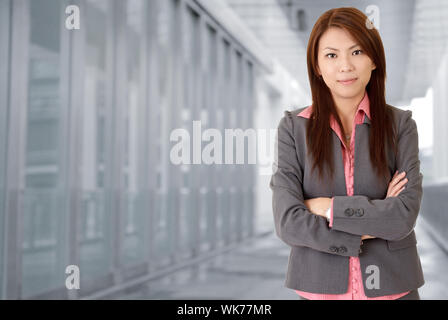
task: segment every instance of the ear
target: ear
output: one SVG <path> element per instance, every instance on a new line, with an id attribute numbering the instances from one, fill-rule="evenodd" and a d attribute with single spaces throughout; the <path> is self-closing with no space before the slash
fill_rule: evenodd
<path id="1" fill-rule="evenodd" d="M 322 74 L 318 65 L 316 65 L 316 69 L 318 74 L 318 76 L 322 76 Z"/>
<path id="2" fill-rule="evenodd" d="M 372 71 L 376 69 L 376 65 L 372 63 Z"/>

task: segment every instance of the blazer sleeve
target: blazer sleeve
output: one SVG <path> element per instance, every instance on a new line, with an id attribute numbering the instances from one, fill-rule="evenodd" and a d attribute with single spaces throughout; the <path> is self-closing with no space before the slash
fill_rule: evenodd
<path id="1" fill-rule="evenodd" d="M 378 199 L 369 199 L 368 197 L 360 195 L 350 196 L 335 196 L 333 200 L 333 221 L 332 228 L 336 230 L 362 235 L 369 235 L 388 240 L 401 240 L 411 233 L 415 226 L 420 207 L 422 195 L 422 184 L 423 176 L 420 170 L 420 166 L 418 140 L 418 133 L 416 123 L 412 118 L 412 112 L 407 110 L 401 121 L 398 142 L 397 169 L 399 173 L 405 170 L 408 181 L 405 185 L 405 187 L 397 197 L 390 197 L 382 200 Z"/>
<path id="2" fill-rule="evenodd" d="M 305 246 L 322 252 L 344 256 L 358 256 L 360 251 L 361 241 L 361 236 L 347 233 L 329 228 L 326 218 L 311 213 L 304 203 L 303 190 L 302 186 L 303 174 L 301 167 L 298 160 L 293 132 L 293 124 L 291 112 L 285 111 L 285 115 L 280 121 L 276 135 L 275 148 L 275 157 L 273 165 L 273 174 L 270 181 L 270 187 L 273 193 L 273 211 L 276 235 L 290 246 Z"/>

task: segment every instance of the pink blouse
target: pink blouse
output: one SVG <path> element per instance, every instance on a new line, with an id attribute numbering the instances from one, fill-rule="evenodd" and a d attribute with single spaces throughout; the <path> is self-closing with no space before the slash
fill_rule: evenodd
<path id="1" fill-rule="evenodd" d="M 326 294 L 312 293 L 295 290 L 298 295 L 310 300 L 395 300 L 409 293 L 410 291 L 402 293 L 385 296 L 370 298 L 365 295 L 364 290 L 359 257 L 349 257 L 349 274 L 348 291 L 344 294 Z M 349 149 L 345 144 L 345 140 L 340 128 L 332 115 L 330 123 L 332 129 L 335 131 L 341 141 L 341 146 L 345 172 L 346 188 L 348 196 L 353 196 L 354 190 L 354 165 L 355 143 L 355 133 L 356 125 L 363 123 L 366 115 L 370 118 L 370 107 L 368 95 L 366 93 L 359 105 L 353 122 L 351 139 Z M 309 119 L 312 111 L 312 106 L 309 106 L 296 116 L 301 116 Z M 331 217 L 329 225 L 331 228 L 333 224 L 333 198 L 331 201 Z"/>

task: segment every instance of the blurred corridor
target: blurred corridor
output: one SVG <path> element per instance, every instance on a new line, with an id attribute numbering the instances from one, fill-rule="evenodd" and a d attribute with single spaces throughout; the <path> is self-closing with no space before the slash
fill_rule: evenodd
<path id="1" fill-rule="evenodd" d="M 289 249 L 273 232 L 272 195 L 268 186 L 271 172 L 273 137 L 268 133 L 276 127 L 284 112 L 311 104 L 306 63 L 306 47 L 310 31 L 318 16 L 336 4 L 329 0 L 0 0 L 0 155 L 0 251 L 0 299 L 80 299 L 85 298 L 190 299 L 297 299 L 297 294 L 283 286 Z M 387 103 L 411 111 L 418 127 L 421 167 L 424 178 L 424 195 L 416 231 L 426 283 L 420 290 L 421 299 L 448 299 L 448 278 L 443 272 L 448 266 L 448 204 L 444 201 L 448 194 L 448 49 L 448 2 L 441 0 L 345 0 L 336 2 L 338 6 L 353 6 L 377 18 L 387 57 Z M 80 269 L 80 290 L 66 288 L 66 267 L 72 265 Z M 245 132 L 242 140 L 226 134 L 228 129 Z M 79 29 L 71 25 L 78 13 Z M 220 146 L 210 151 L 209 141 Z"/>
<path id="2" fill-rule="evenodd" d="M 283 286 L 290 248 L 279 241 L 274 232 L 264 234 L 249 240 L 241 247 L 189 267 L 185 267 L 164 277 L 155 277 L 149 281 L 130 286 L 120 291 L 114 292 L 104 291 L 87 298 L 116 299 L 199 299 L 274 300 L 278 299 L 297 300 L 298 296 L 294 291 Z M 447 252 L 440 248 L 427 226 L 420 217 L 415 230 L 418 242 L 417 246 L 425 276 L 425 285 L 419 289 L 420 299 L 425 300 L 433 300 L 448 299 L 446 288 L 448 287 L 448 277 L 441 277 L 448 263 L 448 257 Z"/>

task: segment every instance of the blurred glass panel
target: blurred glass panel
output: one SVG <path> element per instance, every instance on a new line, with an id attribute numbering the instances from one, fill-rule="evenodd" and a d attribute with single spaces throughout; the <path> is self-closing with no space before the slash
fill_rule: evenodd
<path id="1" fill-rule="evenodd" d="M 246 192 L 244 196 L 244 214 L 242 228 L 243 237 L 249 236 L 251 222 L 253 218 L 252 207 L 254 199 L 253 196 L 254 184 L 255 178 L 253 174 L 255 166 L 254 164 L 250 164 L 249 160 L 253 157 L 256 160 L 257 150 L 256 141 L 258 136 L 255 140 L 248 139 L 247 148 L 247 152 L 248 156 L 247 161 L 247 165 L 245 165 L 245 190 Z M 252 75 L 252 65 L 246 58 L 244 61 L 245 78 L 244 87 L 244 97 L 243 101 L 245 108 L 245 128 L 254 129 L 255 125 L 253 119 L 253 115 L 255 110 L 251 104 L 252 102 L 252 97 L 253 93 L 251 89 Z"/>
<path id="2" fill-rule="evenodd" d="M 156 119 L 155 123 L 157 135 L 150 138 L 155 140 L 156 164 L 154 169 L 156 173 L 156 192 L 154 202 L 154 216 L 153 220 L 154 226 L 155 255 L 158 263 L 165 258 L 169 256 L 173 249 L 173 241 L 174 237 L 170 229 L 173 222 L 169 213 L 174 200 L 169 192 L 168 174 L 169 166 L 168 149 L 169 145 L 164 142 L 169 138 L 168 133 L 168 123 L 172 98 L 173 70 L 174 54 L 172 49 L 173 37 L 175 33 L 175 8 L 173 0 L 157 0 L 157 42 L 158 80 L 158 104 L 151 106 L 151 116 Z"/>
<path id="3" fill-rule="evenodd" d="M 7 94 L 8 86 L 7 71 L 9 67 L 9 58 L 8 54 L 9 50 L 8 43 L 9 45 L 10 32 L 9 27 L 10 19 L 9 10 L 10 0 L 0 0 L 0 83 L 0 154 L 3 155 L 0 159 L 0 257 L 4 257 L 4 233 L 5 229 L 4 225 L 5 219 L 5 207 L 6 185 L 6 176 L 5 165 L 7 145 L 7 102 Z M 4 266 L 3 259 L 0 259 L 0 288 L 3 288 L 3 283 L 4 273 L 3 268 Z M 0 299 L 3 298 L 1 291 L 0 293 Z"/>
<path id="4" fill-rule="evenodd" d="M 230 171 L 231 165 L 227 165 L 222 169 L 222 180 L 221 184 L 222 188 L 218 194 L 221 211 L 220 212 L 220 217 L 221 225 L 218 221 L 218 229 L 220 234 L 220 238 L 226 245 L 230 240 L 230 232 L 231 227 L 230 222 L 231 209 L 230 196 Z M 230 100 L 232 96 L 231 93 L 231 45 L 227 40 L 223 40 L 223 69 L 224 73 L 221 100 L 221 108 L 223 111 L 223 125 L 224 129 L 231 129 L 233 127 L 230 121 L 231 110 L 230 106 L 232 105 Z"/>
<path id="5" fill-rule="evenodd" d="M 61 104 L 60 89 L 61 81 L 60 58 L 61 20 L 61 2 L 57 0 L 36 0 L 30 2 L 30 37 L 29 48 L 27 128 L 25 181 L 23 229 L 22 273 L 23 277 L 22 294 L 25 297 L 43 292 L 61 286 L 64 282 L 64 269 L 60 270 L 58 263 L 64 262 L 65 236 L 64 228 L 66 216 L 62 200 L 65 195 L 61 186 L 61 174 L 60 170 L 61 150 L 59 140 L 61 133 Z"/>
<path id="6" fill-rule="evenodd" d="M 109 143 L 106 139 L 106 130 L 111 111 L 106 98 L 112 94 L 107 92 L 109 77 L 108 62 L 109 53 L 108 32 L 108 18 L 111 14 L 111 7 L 112 1 L 104 0 L 87 0 L 85 13 L 86 39 L 85 55 L 86 59 L 84 89 L 84 100 L 82 116 L 82 195 L 81 216 L 79 220 L 78 231 L 80 250 L 80 269 L 84 279 L 107 274 L 110 266 L 110 254 L 112 254 L 109 240 L 110 232 L 109 233 L 111 215 L 106 210 L 107 197 L 106 188 L 106 162 Z"/>
<path id="7" fill-rule="evenodd" d="M 126 122 L 125 129 L 125 142 L 124 151 L 125 161 L 123 173 L 125 184 L 125 212 L 123 258 L 124 264 L 133 264 L 145 261 L 145 231 L 147 231 L 147 217 L 149 213 L 144 209 L 144 195 L 141 190 L 142 181 L 142 168 L 141 164 L 144 157 L 144 134 L 144 106 L 142 100 L 145 90 L 142 80 L 142 75 L 144 71 L 142 63 L 144 58 L 143 54 L 145 49 L 141 46 L 145 43 L 144 38 L 143 22 L 145 18 L 145 3 L 141 0 L 129 0 L 126 2 L 127 18 L 126 38 L 127 44 L 127 74 L 128 78 L 127 85 L 127 91 L 128 104 L 124 111 L 124 117 Z"/>
<path id="8" fill-rule="evenodd" d="M 203 52 L 207 53 L 203 56 L 205 60 L 204 65 L 206 69 L 202 74 L 203 80 L 203 100 L 202 110 L 204 117 L 207 121 L 207 128 L 217 128 L 215 119 L 215 115 L 218 108 L 216 96 L 217 76 L 217 59 L 216 30 L 207 25 L 205 29 L 206 34 L 204 43 L 205 47 Z M 206 230 L 201 230 L 202 239 L 199 243 L 204 244 L 206 249 L 213 243 L 216 233 L 216 217 L 218 209 L 216 206 L 216 196 L 215 189 L 217 172 L 216 168 L 220 165 L 206 165 L 202 171 L 201 182 L 201 186 L 206 187 L 204 206 L 203 214 L 205 219 L 201 225 Z M 219 151 L 215 149 L 215 153 Z"/>
<path id="9" fill-rule="evenodd" d="M 189 132 L 193 132 L 192 122 L 199 119 L 199 101 L 198 93 L 200 89 L 199 74 L 201 57 L 200 46 L 199 21 L 199 15 L 192 9 L 187 6 L 184 14 L 184 20 L 183 31 L 181 38 L 183 45 L 183 92 L 186 103 L 183 106 L 183 112 L 192 116 L 185 117 L 183 125 Z M 200 178 L 200 172 L 197 167 L 188 165 L 181 168 L 182 181 L 180 192 L 180 198 L 179 217 L 180 221 L 179 240 L 179 248 L 182 253 L 190 253 L 195 247 L 199 229 L 198 200 L 197 195 L 197 184 L 195 180 Z"/>

